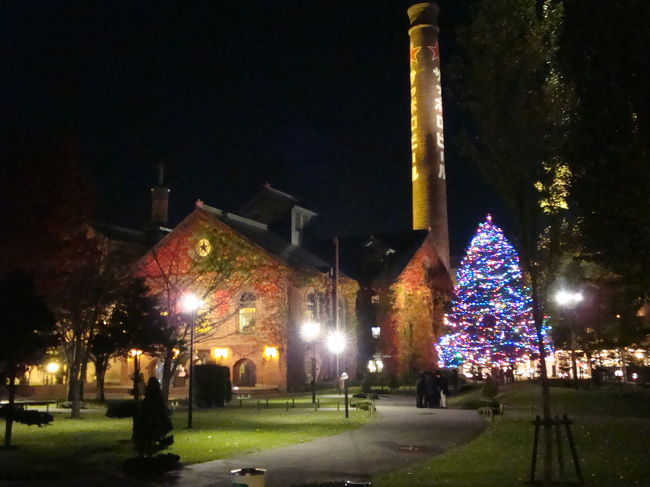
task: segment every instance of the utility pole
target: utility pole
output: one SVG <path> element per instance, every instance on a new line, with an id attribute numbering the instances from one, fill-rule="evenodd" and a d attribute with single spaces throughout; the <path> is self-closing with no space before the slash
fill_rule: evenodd
<path id="1" fill-rule="evenodd" d="M 338 237 L 334 237 L 333 241 L 335 250 L 335 256 L 332 288 L 333 304 L 333 308 L 334 327 L 337 334 L 340 332 L 339 327 L 338 298 L 339 263 L 339 244 Z M 336 354 L 336 377 L 339 378 L 339 354 Z"/>

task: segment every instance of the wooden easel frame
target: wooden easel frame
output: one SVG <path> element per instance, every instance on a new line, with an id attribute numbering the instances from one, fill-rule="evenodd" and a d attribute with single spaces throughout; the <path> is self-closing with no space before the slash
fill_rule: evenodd
<path id="1" fill-rule="evenodd" d="M 550 420 L 551 425 L 555 431 L 557 458 L 559 470 L 560 483 L 568 483 L 565 478 L 565 470 L 562 446 L 562 430 L 561 426 L 564 425 L 565 432 L 569 445 L 576 474 L 578 485 L 584 485 L 584 480 L 582 474 L 578 456 L 570 426 L 572 422 L 565 413 L 561 418 L 558 416 Z M 539 484 L 536 480 L 537 452 L 538 452 L 539 436 L 540 427 L 546 424 L 538 414 L 532 423 L 535 427 L 531 462 L 530 477 L 530 484 Z"/>

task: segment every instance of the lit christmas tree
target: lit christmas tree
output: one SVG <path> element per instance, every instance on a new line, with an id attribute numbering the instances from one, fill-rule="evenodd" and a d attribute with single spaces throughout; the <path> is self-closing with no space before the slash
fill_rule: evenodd
<path id="1" fill-rule="evenodd" d="M 536 334 L 532 314 L 532 302 L 529 289 L 525 285 L 516 252 L 499 227 L 495 226 L 488 214 L 487 219 L 478 229 L 457 272 L 457 284 L 452 304 L 452 311 L 445 317 L 450 333 L 442 337 L 437 346 L 441 366 L 452 367 L 461 365 L 480 368 L 505 367 L 515 368 L 517 363 L 523 363 L 537 356 Z M 544 341 L 547 345 L 547 330 L 544 330 Z"/>

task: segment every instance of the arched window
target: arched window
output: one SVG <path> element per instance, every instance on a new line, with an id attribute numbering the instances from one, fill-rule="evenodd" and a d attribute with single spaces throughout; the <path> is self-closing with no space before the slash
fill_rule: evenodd
<path id="1" fill-rule="evenodd" d="M 306 317 L 305 317 L 307 321 L 319 321 L 321 312 L 321 303 L 322 297 L 317 293 L 313 291 L 307 294 L 306 299 Z"/>
<path id="2" fill-rule="evenodd" d="M 346 302 L 344 298 L 339 298 L 338 301 L 338 321 L 339 329 L 341 330 L 345 330 L 346 326 Z"/>
<path id="3" fill-rule="evenodd" d="M 249 332 L 254 330 L 256 318 L 256 297 L 254 293 L 246 292 L 241 295 L 239 303 L 239 332 Z"/>

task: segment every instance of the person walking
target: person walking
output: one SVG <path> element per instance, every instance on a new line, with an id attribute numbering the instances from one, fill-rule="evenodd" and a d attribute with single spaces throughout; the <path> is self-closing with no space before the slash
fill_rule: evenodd
<path id="1" fill-rule="evenodd" d="M 426 371 L 424 374 L 424 385 L 425 403 L 425 407 L 434 408 L 440 407 L 440 388 L 438 383 L 434 375 L 431 371 Z"/>
<path id="2" fill-rule="evenodd" d="M 448 384 L 446 379 L 440 370 L 437 370 L 434 377 L 439 391 L 438 407 L 447 408 L 446 398 L 449 394 L 449 389 Z"/>
<path id="3" fill-rule="evenodd" d="M 416 387 L 416 407 L 421 408 L 425 407 L 424 381 L 425 375 L 423 373 L 418 376 L 415 383 Z"/>

